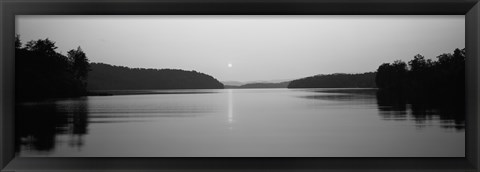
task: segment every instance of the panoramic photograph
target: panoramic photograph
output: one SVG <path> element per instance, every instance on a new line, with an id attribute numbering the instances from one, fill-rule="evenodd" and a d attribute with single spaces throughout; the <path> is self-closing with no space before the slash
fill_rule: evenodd
<path id="1" fill-rule="evenodd" d="M 15 150 L 18 157 L 465 157 L 465 15 L 398 15 L 392 16 L 370 15 L 361 16 L 309 15 L 134 15 L 17 15 L 15 21 Z"/>

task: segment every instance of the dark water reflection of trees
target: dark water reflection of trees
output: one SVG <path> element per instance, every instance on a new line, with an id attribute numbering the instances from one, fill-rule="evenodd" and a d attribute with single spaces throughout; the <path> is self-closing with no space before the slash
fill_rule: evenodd
<path id="1" fill-rule="evenodd" d="M 402 120 L 413 119 L 416 123 L 418 127 L 424 127 L 429 120 L 437 120 L 441 122 L 441 128 L 453 128 L 459 130 L 465 130 L 465 102 L 462 98 L 445 96 L 439 95 L 432 97 L 413 96 L 411 95 L 407 96 L 400 94 L 378 91 L 376 95 L 379 112 L 382 117 L 387 120 Z"/>
<path id="2" fill-rule="evenodd" d="M 18 105 L 16 109 L 16 151 L 25 150 L 33 150 L 47 153 L 53 150 L 57 144 L 68 144 L 68 146 L 81 148 L 84 144 L 83 139 L 84 135 L 88 134 L 89 117 L 89 109 L 87 100 L 72 99 L 61 101 Z M 375 106 L 378 108 L 380 117 L 384 120 L 400 120 L 398 121 L 412 120 L 417 127 L 427 127 L 430 121 L 439 121 L 442 128 L 451 129 L 458 131 L 463 131 L 465 127 L 465 110 L 463 101 L 455 101 L 455 99 L 443 98 L 409 98 L 400 94 L 393 94 L 386 92 L 380 92 L 376 89 L 329 89 L 327 90 L 314 90 L 313 93 L 301 98 L 346 102 L 345 105 L 351 104 L 351 102 Z M 67 136 L 68 139 L 66 143 L 59 143 L 56 138 L 60 135 Z"/>
<path id="3" fill-rule="evenodd" d="M 344 101 L 367 104 L 376 102 L 381 118 L 385 120 L 399 120 L 397 121 L 414 120 L 416 127 L 427 127 L 429 121 L 440 121 L 440 127 L 449 129 L 452 128 L 456 130 L 464 130 L 465 116 L 465 102 L 461 97 L 465 96 L 448 97 L 444 95 L 430 96 L 422 96 L 422 94 L 412 95 L 407 96 L 400 93 L 397 93 L 382 91 L 375 89 L 321 89 L 317 90 L 307 90 L 310 92 L 316 92 L 322 94 L 314 94 L 301 97 L 303 98 L 336 101 Z M 347 105 L 352 103 L 346 103 Z"/>
<path id="4" fill-rule="evenodd" d="M 48 152 L 54 149 L 56 142 L 56 136 L 62 134 L 69 135 L 68 143 L 70 147 L 79 147 L 83 146 L 83 136 L 88 132 L 87 128 L 88 124 L 88 105 L 86 101 L 71 101 L 60 104 L 48 102 L 48 103 L 23 104 L 16 107 L 16 132 L 15 136 L 16 140 L 16 148 L 17 152 L 20 151 L 20 148 L 29 150 L 30 149 L 40 151 Z"/>

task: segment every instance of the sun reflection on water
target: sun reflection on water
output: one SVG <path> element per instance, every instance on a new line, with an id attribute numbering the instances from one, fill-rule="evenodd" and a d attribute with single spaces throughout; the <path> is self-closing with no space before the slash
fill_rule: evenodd
<path id="1" fill-rule="evenodd" d="M 234 120 L 233 119 L 233 92 L 232 94 L 233 90 L 231 89 L 229 89 L 228 92 L 228 123 L 231 124 L 232 124 Z M 232 126 L 230 126 L 230 129 L 232 129 Z"/>

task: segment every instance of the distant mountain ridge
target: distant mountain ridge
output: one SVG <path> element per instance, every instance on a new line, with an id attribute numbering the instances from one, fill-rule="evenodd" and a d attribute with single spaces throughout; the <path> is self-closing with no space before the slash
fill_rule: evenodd
<path id="1" fill-rule="evenodd" d="M 245 83 L 237 81 L 221 81 L 224 85 L 235 86 L 240 86 L 245 84 Z"/>
<path id="2" fill-rule="evenodd" d="M 289 81 L 285 81 L 287 82 L 273 83 L 250 83 L 238 86 L 226 85 L 225 84 L 225 88 L 235 88 L 239 89 L 248 88 L 287 88 Z"/>
<path id="3" fill-rule="evenodd" d="M 225 86 L 225 88 L 287 88 L 288 85 L 291 80 L 294 80 L 292 79 L 278 79 L 274 80 L 259 80 L 242 82 L 238 81 L 221 81 Z"/>
<path id="4" fill-rule="evenodd" d="M 239 86 L 248 84 L 263 83 L 277 83 L 288 82 L 293 80 L 295 79 L 276 79 L 274 80 L 255 80 L 247 81 L 241 82 L 243 81 L 236 81 L 232 80 L 228 81 L 219 81 L 221 82 L 225 85 L 235 86 Z"/>
<path id="5" fill-rule="evenodd" d="M 132 90 L 155 89 L 223 89 L 224 85 L 212 76 L 195 71 L 188 71 L 176 69 L 156 69 L 132 68 L 121 66 L 117 66 L 101 63 L 90 63 L 91 70 L 88 74 L 88 81 L 87 90 Z"/>

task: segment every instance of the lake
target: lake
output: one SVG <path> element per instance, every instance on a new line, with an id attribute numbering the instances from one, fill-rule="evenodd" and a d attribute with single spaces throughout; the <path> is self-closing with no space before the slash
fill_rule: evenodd
<path id="1" fill-rule="evenodd" d="M 376 89 L 213 89 L 211 90 L 146 90 L 112 91 L 113 96 L 90 96 L 78 98 L 58 99 L 36 102 L 26 102 L 17 106 L 16 118 L 16 149 L 18 156 L 25 157 L 465 157 L 465 112 L 461 107 L 451 106 L 432 106 L 427 103 L 417 102 L 413 103 L 378 95 Z"/>

